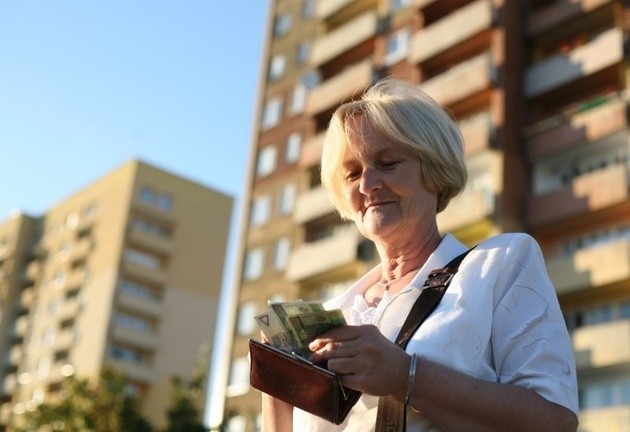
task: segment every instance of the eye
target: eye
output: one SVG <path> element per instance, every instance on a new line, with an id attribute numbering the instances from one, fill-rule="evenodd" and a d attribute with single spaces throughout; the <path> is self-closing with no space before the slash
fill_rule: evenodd
<path id="1" fill-rule="evenodd" d="M 385 169 L 393 169 L 397 167 L 401 162 L 402 161 L 396 160 L 393 160 L 389 161 L 382 161 L 380 164 L 381 167 Z"/>
<path id="2" fill-rule="evenodd" d="M 360 170 L 356 169 L 352 170 L 346 170 L 345 175 L 345 179 L 349 181 L 351 181 L 357 179 L 360 175 Z"/>

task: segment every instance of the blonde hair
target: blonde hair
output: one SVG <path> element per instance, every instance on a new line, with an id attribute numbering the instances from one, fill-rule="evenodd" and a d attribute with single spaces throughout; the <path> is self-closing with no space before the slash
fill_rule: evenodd
<path id="1" fill-rule="evenodd" d="M 331 200 L 341 216 L 345 219 L 352 219 L 352 212 L 344 196 L 344 176 L 342 168 L 344 158 L 351 150 L 351 137 L 357 133 L 352 129 L 352 119 L 362 115 L 383 136 L 407 147 L 419 158 L 421 166 L 421 177 L 424 187 L 437 195 L 437 212 L 442 211 L 453 197 L 463 189 L 467 180 L 467 175 L 463 152 L 463 139 L 457 125 L 447 112 L 416 85 L 392 78 L 385 78 L 369 88 L 360 100 L 349 102 L 338 107 L 332 117 L 326 134 L 321 163 L 321 177 L 323 185 L 328 189 Z"/>

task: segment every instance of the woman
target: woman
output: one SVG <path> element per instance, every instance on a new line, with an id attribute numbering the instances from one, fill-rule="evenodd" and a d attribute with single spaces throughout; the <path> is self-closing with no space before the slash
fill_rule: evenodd
<path id="1" fill-rule="evenodd" d="M 571 344 L 551 282 L 547 276 L 539 246 L 526 234 L 503 234 L 484 241 L 466 256 L 440 304 L 414 335 L 404 351 L 393 342 L 431 269 L 442 267 L 467 248 L 451 235 L 440 236 L 435 217 L 465 185 L 466 175 L 461 134 L 445 111 L 413 85 L 388 78 L 369 89 L 361 100 L 342 105 L 333 116 L 328 130 L 322 158 L 322 180 L 341 216 L 354 221 L 361 234 L 375 243 L 381 262 L 346 291 L 326 304 L 326 308 L 341 308 L 349 324 L 318 336 L 310 345 L 314 361 L 328 360 L 328 368 L 342 376 L 343 385 L 364 392 L 362 397 L 339 427 L 263 394 L 263 431 L 374 431 L 379 396 L 392 395 L 400 402 L 407 401 L 407 431 L 575 431 L 577 427 L 577 383 Z M 412 354 L 416 354 L 415 370 L 411 365 Z"/>

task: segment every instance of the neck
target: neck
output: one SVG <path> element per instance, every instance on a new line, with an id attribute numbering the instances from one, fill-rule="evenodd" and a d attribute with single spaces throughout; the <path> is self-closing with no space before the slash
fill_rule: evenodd
<path id="1" fill-rule="evenodd" d="M 399 247 L 395 247 L 382 243 L 377 245 L 377 249 L 381 258 L 382 277 L 381 283 L 392 283 L 400 280 L 409 273 L 422 267 L 431 254 L 438 246 L 442 239 L 437 230 L 419 239 L 412 239 Z"/>

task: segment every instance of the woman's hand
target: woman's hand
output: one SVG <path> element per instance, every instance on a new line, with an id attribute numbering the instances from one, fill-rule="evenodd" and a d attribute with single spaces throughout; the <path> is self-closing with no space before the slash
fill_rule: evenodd
<path id="1" fill-rule="evenodd" d="M 401 348 L 382 335 L 378 328 L 372 325 L 346 326 L 333 329 L 318 336 L 309 346 L 312 352 L 312 360 L 316 362 L 327 360 L 329 370 L 341 375 L 342 385 L 373 395 L 392 395 L 401 401 L 405 399 L 410 357 Z"/>

